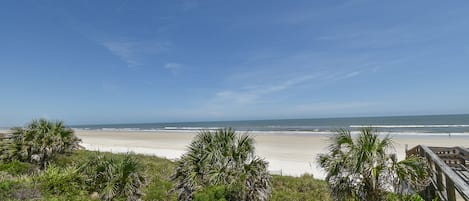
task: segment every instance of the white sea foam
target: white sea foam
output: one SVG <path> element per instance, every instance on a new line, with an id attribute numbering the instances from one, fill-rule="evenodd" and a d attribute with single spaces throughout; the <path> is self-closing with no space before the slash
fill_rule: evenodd
<path id="1" fill-rule="evenodd" d="M 351 128 L 363 128 L 367 127 L 380 128 L 456 128 L 469 127 L 469 125 L 350 125 Z"/>
<path id="2" fill-rule="evenodd" d="M 142 131 L 138 128 L 102 128 L 99 130 L 108 131 Z"/>
<path id="3" fill-rule="evenodd" d="M 378 134 L 385 135 L 389 135 L 394 136 L 392 135 L 407 136 L 450 136 L 469 136 L 469 132 L 426 132 L 422 131 L 420 132 L 398 131 L 382 131 Z M 195 133 L 201 130 L 207 130 L 206 128 L 202 129 L 182 129 L 178 128 L 172 129 L 149 129 L 127 128 L 102 128 L 104 129 L 97 129 L 103 131 L 126 132 L 153 132 L 178 133 Z M 259 135 L 267 134 L 267 135 L 271 134 L 276 135 L 318 135 L 329 136 L 337 133 L 334 131 L 237 131 L 240 133 L 245 133 Z M 351 135 L 358 135 L 361 131 L 351 131 Z M 79 130 L 89 130 L 87 129 L 73 128 Z M 218 128 L 213 128 L 211 129 L 215 130 Z"/>
<path id="4" fill-rule="evenodd" d="M 164 127 L 165 130 L 214 130 L 221 129 L 221 127 Z"/>

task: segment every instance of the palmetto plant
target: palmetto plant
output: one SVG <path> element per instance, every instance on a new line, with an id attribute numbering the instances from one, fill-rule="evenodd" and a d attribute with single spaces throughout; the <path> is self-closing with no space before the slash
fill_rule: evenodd
<path id="1" fill-rule="evenodd" d="M 189 145 L 188 150 L 177 163 L 177 167 L 173 179 L 176 183 L 175 189 L 179 194 L 179 200 L 193 200 L 194 193 L 205 188 L 215 186 L 226 186 L 232 192 L 232 199 L 241 200 L 268 200 L 271 194 L 270 179 L 267 169 L 268 163 L 255 155 L 254 140 L 248 134 L 239 135 L 231 128 L 212 131 L 201 131 Z"/>
<path id="2" fill-rule="evenodd" d="M 80 169 L 85 177 L 85 181 L 89 189 L 88 190 L 92 192 L 98 192 L 98 193 L 102 200 L 112 200 L 119 197 L 123 197 L 130 201 L 139 200 L 143 194 L 142 189 L 145 184 L 145 178 L 143 175 L 143 167 L 140 161 L 139 162 L 133 154 L 126 154 L 122 157 L 117 158 L 115 157 L 107 157 L 102 154 L 97 154 L 89 158 L 87 163 L 84 164 Z"/>
<path id="3" fill-rule="evenodd" d="M 12 129 L 12 136 L 10 140 L 5 143 L 4 149 L 2 155 L 4 160 L 17 160 L 27 162 L 31 162 L 39 164 L 41 167 L 45 167 L 50 160 L 58 154 L 68 153 L 79 148 L 80 139 L 75 136 L 73 130 L 65 126 L 63 122 L 59 121 L 54 122 L 43 119 L 38 120 L 34 120 L 24 128 L 18 127 Z"/>
<path id="4" fill-rule="evenodd" d="M 356 138 L 352 138 L 350 131 L 343 129 L 338 131 L 336 135 L 332 138 L 332 142 L 329 148 L 329 153 L 320 155 L 318 159 L 321 167 L 325 169 L 327 173 L 326 179 L 336 200 L 385 200 L 387 195 L 391 192 L 401 194 L 407 193 L 404 189 L 413 189 L 413 191 L 419 191 L 429 184 L 429 174 L 427 165 L 423 158 L 411 157 L 401 161 L 397 161 L 396 155 L 387 153 L 393 147 L 391 138 L 387 136 L 383 138 L 379 137 L 376 131 L 371 128 L 364 128 Z"/>

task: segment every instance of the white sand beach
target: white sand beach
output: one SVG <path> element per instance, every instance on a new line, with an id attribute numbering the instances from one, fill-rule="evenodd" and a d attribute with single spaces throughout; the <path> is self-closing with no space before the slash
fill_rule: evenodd
<path id="1" fill-rule="evenodd" d="M 323 179 L 325 175 L 317 165 L 316 160 L 318 154 L 327 152 L 327 149 L 329 136 L 325 135 L 307 134 L 293 134 L 286 132 L 251 132 L 250 134 L 255 137 L 256 143 L 256 151 L 259 156 L 265 158 L 269 163 L 269 169 L 272 173 L 295 176 L 299 176 L 305 173 L 313 174 L 315 178 Z M 138 153 L 158 156 L 170 159 L 178 159 L 185 151 L 187 146 L 190 142 L 197 132 L 179 131 L 111 131 L 89 130 L 76 130 L 77 136 L 82 139 L 82 144 L 86 149 L 93 150 L 116 152 L 114 153 L 131 151 Z M 454 136 L 442 135 L 412 135 L 408 136 L 404 135 L 394 135 L 393 137 L 396 152 L 400 160 L 405 158 L 405 145 L 407 144 L 409 148 L 422 144 L 430 146 L 458 146 L 469 147 L 469 135 L 458 135 Z"/>

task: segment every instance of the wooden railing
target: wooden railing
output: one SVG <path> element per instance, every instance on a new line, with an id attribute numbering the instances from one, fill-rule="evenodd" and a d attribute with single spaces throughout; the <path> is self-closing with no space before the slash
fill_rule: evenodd
<path id="1" fill-rule="evenodd" d="M 6 133 L 0 133 L 0 140 L 6 139 L 10 139 L 11 137 L 11 135 Z"/>
<path id="2" fill-rule="evenodd" d="M 430 169 L 432 172 L 432 186 L 431 186 L 435 196 L 439 196 L 440 200 L 449 201 L 464 200 L 469 201 L 469 181 L 460 175 L 465 175 L 465 173 L 457 173 L 455 170 L 460 167 L 465 167 L 460 171 L 467 171 L 466 167 L 468 164 L 469 158 L 469 151 L 461 147 L 428 147 L 424 145 L 420 145 L 406 151 L 406 156 L 415 155 L 423 157 L 427 159 Z"/>

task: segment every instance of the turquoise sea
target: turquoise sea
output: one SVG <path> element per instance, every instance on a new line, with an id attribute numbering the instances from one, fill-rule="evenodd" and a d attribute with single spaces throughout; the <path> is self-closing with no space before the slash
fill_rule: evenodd
<path id="1" fill-rule="evenodd" d="M 266 120 L 221 121 L 195 122 L 154 123 L 120 124 L 80 125 L 71 126 L 74 128 L 89 130 L 115 130 L 138 131 L 171 131 L 175 130 L 188 131 L 207 129 L 211 130 L 226 127 L 232 127 L 238 130 L 245 131 L 285 132 L 298 133 L 325 134 L 333 132 L 340 128 L 344 128 L 356 131 L 364 127 L 374 127 L 380 131 L 398 134 L 417 135 L 421 134 L 434 135 L 469 135 L 469 113 L 462 115 L 438 115 L 414 116 L 367 117 L 341 118 L 292 119 Z"/>

